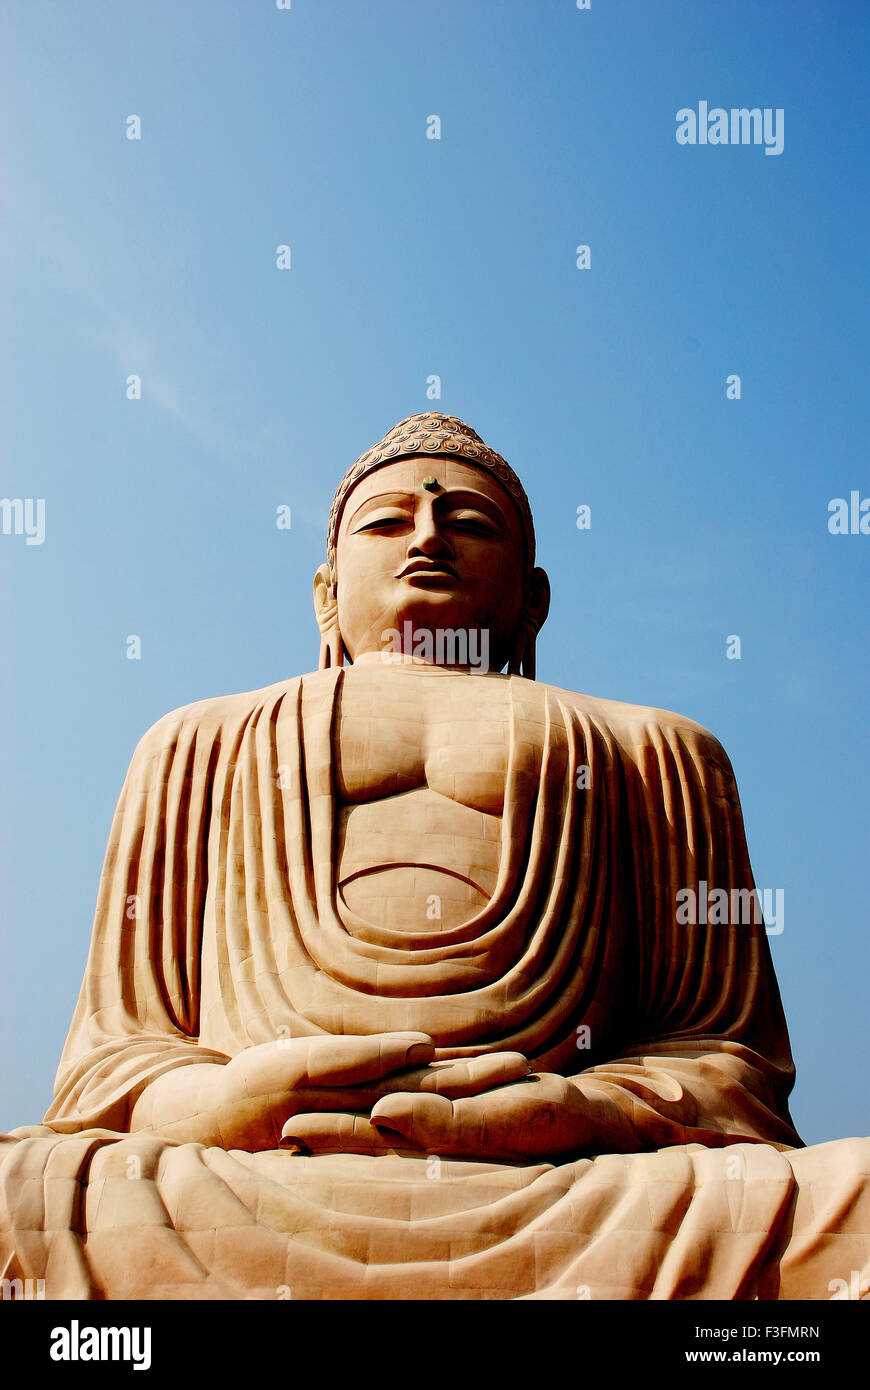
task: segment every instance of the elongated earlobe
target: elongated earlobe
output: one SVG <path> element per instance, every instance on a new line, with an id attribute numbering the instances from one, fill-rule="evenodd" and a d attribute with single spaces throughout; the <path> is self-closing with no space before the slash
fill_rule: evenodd
<path id="1" fill-rule="evenodd" d="M 531 680 L 535 680 L 536 654 L 536 629 L 525 620 L 521 624 L 512 655 L 508 665 L 508 674 L 520 675 Z"/>
<path id="2" fill-rule="evenodd" d="M 344 666 L 345 653 L 338 622 L 338 604 L 331 573 L 328 564 L 322 564 L 317 571 L 314 580 L 314 605 L 316 617 L 321 636 L 318 663 L 318 670 Z"/>
<path id="3" fill-rule="evenodd" d="M 344 665 L 345 653 L 337 623 L 335 627 L 322 635 L 319 652 L 318 669 L 322 670 Z"/>
<path id="4" fill-rule="evenodd" d="M 536 567 L 531 573 L 527 583 L 525 604 L 511 659 L 508 666 L 508 674 L 518 674 L 534 681 L 536 674 L 536 636 L 548 616 L 550 601 L 550 588 L 548 576 L 542 568 Z"/>

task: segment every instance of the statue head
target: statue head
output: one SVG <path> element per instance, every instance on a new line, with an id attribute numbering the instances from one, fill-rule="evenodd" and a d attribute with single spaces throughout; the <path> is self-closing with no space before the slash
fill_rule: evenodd
<path id="1" fill-rule="evenodd" d="M 488 668 L 534 676 L 534 640 L 550 606 L 546 572 L 535 566 L 535 535 L 528 499 L 516 474 L 470 427 L 454 417 L 430 411 L 403 419 L 375 446 L 360 457 L 340 482 L 330 511 L 326 562 L 315 574 L 314 601 L 321 637 L 320 667 L 356 660 L 365 652 L 384 652 L 389 633 L 394 647 L 414 655 L 411 643 L 415 634 L 462 633 L 485 637 Z M 445 648 L 435 639 L 429 649 L 440 664 L 465 664 L 452 642 Z"/>

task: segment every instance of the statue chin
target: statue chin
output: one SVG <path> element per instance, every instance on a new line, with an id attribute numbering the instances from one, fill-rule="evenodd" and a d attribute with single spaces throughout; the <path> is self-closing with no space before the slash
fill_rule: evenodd
<path id="1" fill-rule="evenodd" d="M 429 933 L 461 927 L 474 918 L 489 902 L 489 895 L 469 879 L 449 871 L 425 864 L 389 864 L 362 871 L 339 883 L 339 901 L 353 917 L 370 925 L 419 936 L 422 927 Z"/>

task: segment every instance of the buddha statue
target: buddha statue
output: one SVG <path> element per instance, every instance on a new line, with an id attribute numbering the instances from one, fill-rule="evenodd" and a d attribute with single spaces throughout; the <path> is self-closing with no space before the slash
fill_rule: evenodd
<path id="1" fill-rule="evenodd" d="M 362 1298 L 830 1299 L 834 1281 L 867 1269 L 866 1140 L 803 1147 L 787 1109 L 794 1068 L 763 920 L 752 910 L 735 920 L 679 912 L 680 894 L 709 885 L 740 906 L 757 903 L 733 772 L 720 743 L 695 722 L 671 713 L 577 694 L 536 680 L 535 641 L 550 603 L 527 497 L 513 469 L 459 419 L 429 412 L 403 420 L 349 470 L 336 492 L 313 599 L 321 636 L 318 670 L 254 692 L 202 701 L 166 715 L 144 735 L 134 754 L 110 833 L 86 973 L 46 1118 L 0 1139 L 0 1260 L 7 1278 L 44 1278 L 47 1298 Z"/>

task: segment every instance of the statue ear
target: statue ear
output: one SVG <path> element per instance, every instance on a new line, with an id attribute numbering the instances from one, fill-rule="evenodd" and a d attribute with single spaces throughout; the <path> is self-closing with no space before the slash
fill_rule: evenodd
<path id="1" fill-rule="evenodd" d="M 536 567 L 532 572 L 527 586 L 523 617 L 525 623 L 536 635 L 545 622 L 549 611 L 551 594 L 549 578 L 544 568 Z"/>
<path id="2" fill-rule="evenodd" d="M 344 650 L 338 623 L 338 603 L 330 569 L 327 564 L 322 564 L 314 574 L 313 597 L 315 614 L 321 635 L 318 669 L 327 669 L 332 666 L 340 666 L 344 664 Z"/>
<path id="3" fill-rule="evenodd" d="M 327 611 L 331 604 L 335 603 L 335 593 L 330 570 L 328 564 L 324 563 L 317 570 L 314 577 L 313 594 L 315 613 L 320 626 L 321 614 Z"/>
<path id="4" fill-rule="evenodd" d="M 524 604 L 513 654 L 508 666 L 508 674 L 516 674 L 534 680 L 536 667 L 535 641 L 537 634 L 547 617 L 550 603 L 550 586 L 548 576 L 542 568 L 535 568 L 527 582 Z"/>

